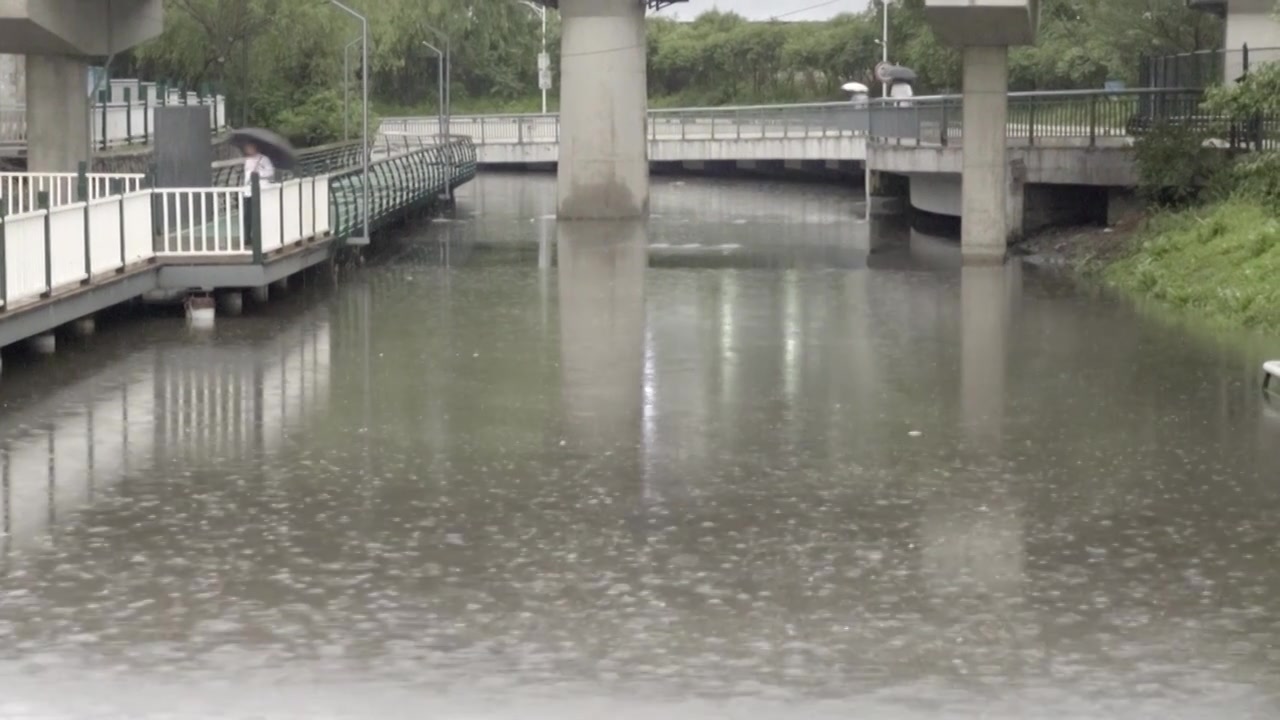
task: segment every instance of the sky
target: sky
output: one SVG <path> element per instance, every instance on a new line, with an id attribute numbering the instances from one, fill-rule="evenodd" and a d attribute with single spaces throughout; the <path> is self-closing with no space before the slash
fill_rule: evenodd
<path id="1" fill-rule="evenodd" d="M 731 11 L 753 20 L 766 20 L 776 17 L 788 20 L 822 20 L 843 12 L 855 12 L 864 10 L 869 0 L 691 0 L 662 11 L 664 15 L 684 19 L 690 19 L 707 10 L 717 8 L 722 11 Z"/>

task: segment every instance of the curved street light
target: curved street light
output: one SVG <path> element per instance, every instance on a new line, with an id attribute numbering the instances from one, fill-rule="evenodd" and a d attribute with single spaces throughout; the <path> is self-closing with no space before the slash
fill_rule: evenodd
<path id="1" fill-rule="evenodd" d="M 438 109 L 439 114 L 438 127 L 438 134 L 443 134 L 446 120 L 445 115 L 445 101 L 446 103 L 444 74 L 445 68 L 445 54 L 437 47 L 429 42 L 424 40 L 421 44 L 435 52 L 438 59 L 438 90 L 439 94 Z"/>
<path id="2" fill-rule="evenodd" d="M 370 241 L 370 219 L 369 156 L 370 152 L 369 133 L 369 79 L 368 44 L 369 30 L 368 21 L 366 17 L 338 0 L 329 0 L 332 5 L 346 12 L 360 21 L 362 26 L 362 72 L 363 118 L 362 187 L 362 204 L 363 238 L 349 238 L 348 243 L 355 245 L 367 245 Z"/>
<path id="3" fill-rule="evenodd" d="M 425 28 L 444 42 L 444 62 L 445 66 L 443 111 L 445 116 L 441 130 L 446 139 L 449 135 L 449 128 L 451 117 L 451 77 L 452 73 L 451 44 L 449 36 L 433 26 L 423 23 Z"/>

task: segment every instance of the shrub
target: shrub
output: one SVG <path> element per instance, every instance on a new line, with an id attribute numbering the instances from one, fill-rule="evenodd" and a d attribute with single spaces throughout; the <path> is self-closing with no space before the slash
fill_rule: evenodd
<path id="1" fill-rule="evenodd" d="M 1219 149 L 1204 146 L 1207 136 L 1203 130 L 1180 124 L 1161 124 L 1141 136 L 1135 143 L 1139 191 L 1147 201 L 1157 205 L 1174 206 L 1185 205 L 1200 197 L 1203 188 L 1217 184 L 1223 171 L 1229 164 L 1229 157 Z"/>

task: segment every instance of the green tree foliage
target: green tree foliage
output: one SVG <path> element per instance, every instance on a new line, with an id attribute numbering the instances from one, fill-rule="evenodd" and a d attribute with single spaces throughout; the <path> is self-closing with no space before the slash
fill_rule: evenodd
<path id="1" fill-rule="evenodd" d="M 197 87 L 207 84 L 228 95 L 232 121 L 282 128 L 300 142 L 330 141 L 340 135 L 342 47 L 359 36 L 359 23 L 322 0 L 166 0 L 167 32 L 120 61 L 115 70 Z M 749 22 L 734 14 L 710 11 L 684 24 L 655 13 L 649 20 L 648 52 L 649 91 L 655 105 L 697 105 L 839 100 L 841 84 L 852 80 L 874 85 L 873 70 L 880 57 L 881 14 L 878 2 L 866 10 L 820 22 Z M 423 43 L 443 44 L 436 30 L 452 38 L 454 108 L 458 111 L 528 111 L 537 108 L 536 57 L 540 45 L 539 16 L 516 0 L 346 0 L 370 16 L 372 93 L 378 107 L 391 112 L 429 113 L 437 110 L 437 59 Z M 1140 56 L 1208 48 L 1221 41 L 1221 23 L 1209 15 L 1188 10 L 1183 0 L 1042 0 L 1041 38 L 1038 46 L 1013 50 L 1010 79 L 1016 90 L 1098 87 L 1107 79 L 1136 80 Z M 920 76 L 919 93 L 957 91 L 961 84 L 958 52 L 939 43 L 924 19 L 924 0 L 898 0 L 891 5 L 890 60 L 914 68 Z M 558 66 L 559 25 L 555 12 L 550 14 L 548 46 L 554 66 Z M 352 77 L 359 74 L 357 52 Z"/>

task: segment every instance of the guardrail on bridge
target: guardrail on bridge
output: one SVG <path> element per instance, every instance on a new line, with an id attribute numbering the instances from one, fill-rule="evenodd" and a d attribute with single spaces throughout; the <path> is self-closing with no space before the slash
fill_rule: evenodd
<path id="1" fill-rule="evenodd" d="M 752 140 L 759 139 L 864 136 L 881 140 L 946 145 L 963 141 L 963 98 L 960 94 L 836 103 L 658 110 L 648 112 L 647 131 L 650 141 Z M 1280 123 L 1269 118 L 1247 125 L 1233 124 L 1224 118 L 1207 115 L 1201 108 L 1203 90 L 1192 88 L 1157 88 L 1153 89 L 1020 92 L 1009 94 L 1008 137 L 1014 145 L 1062 144 L 1088 145 L 1125 143 L 1161 123 L 1192 124 L 1233 147 L 1269 147 L 1276 144 Z M 561 133 L 557 114 L 525 114 L 452 117 L 448 126 L 453 134 L 469 135 L 477 145 L 558 144 Z M 441 125 L 437 117 L 385 118 L 379 131 L 385 136 L 428 136 L 438 134 Z"/>

